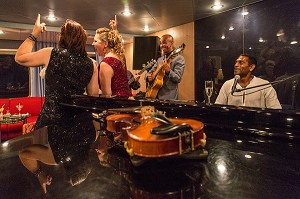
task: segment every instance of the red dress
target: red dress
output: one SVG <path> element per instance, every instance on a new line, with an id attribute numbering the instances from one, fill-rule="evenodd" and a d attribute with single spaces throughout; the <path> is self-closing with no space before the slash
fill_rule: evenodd
<path id="1" fill-rule="evenodd" d="M 127 98 L 130 96 L 132 96 L 131 91 L 128 84 L 127 70 L 126 65 L 123 65 L 121 61 L 113 57 L 106 57 L 101 61 L 104 62 L 111 66 L 114 72 L 114 74 L 111 80 L 111 83 L 112 97 L 118 97 Z"/>

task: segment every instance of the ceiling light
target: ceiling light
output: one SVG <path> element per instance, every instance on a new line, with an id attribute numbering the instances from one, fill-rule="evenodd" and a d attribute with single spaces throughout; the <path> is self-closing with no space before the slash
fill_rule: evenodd
<path id="1" fill-rule="evenodd" d="M 147 31 L 145 32 L 149 31 L 149 26 L 147 25 L 144 26 L 144 31 Z"/>
<path id="2" fill-rule="evenodd" d="M 58 18 L 53 15 L 50 15 L 46 17 L 47 20 L 52 21 L 56 21 L 57 19 Z"/>
<path id="3" fill-rule="evenodd" d="M 214 10 L 218 10 L 224 7 L 225 6 L 220 3 L 220 2 L 216 2 L 213 6 L 210 7 Z"/>
<path id="4" fill-rule="evenodd" d="M 128 11 L 130 10 L 126 10 L 120 13 L 125 16 L 129 16 L 132 15 L 132 12 Z"/>
<path id="5" fill-rule="evenodd" d="M 207 49 L 208 49 L 211 47 L 209 46 L 204 47 Z"/>
<path id="6" fill-rule="evenodd" d="M 222 34 L 221 39 L 225 39 L 226 38 L 224 34 L 223 36 Z"/>
<path id="7" fill-rule="evenodd" d="M 234 28 L 235 27 L 231 26 L 229 28 L 230 32 L 232 30 L 234 30 Z"/>
<path id="8" fill-rule="evenodd" d="M 263 38 L 261 36 L 259 39 L 259 42 L 262 42 L 260 43 L 264 42 Z"/>
<path id="9" fill-rule="evenodd" d="M 293 41 L 291 41 L 290 44 L 295 44 L 299 43 L 295 40 Z"/>
<path id="10" fill-rule="evenodd" d="M 244 16 L 249 14 L 249 12 L 247 11 L 243 11 L 241 14 Z"/>

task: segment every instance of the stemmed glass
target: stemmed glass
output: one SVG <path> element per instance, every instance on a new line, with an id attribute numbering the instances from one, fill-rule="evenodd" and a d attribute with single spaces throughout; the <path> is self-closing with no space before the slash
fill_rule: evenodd
<path id="1" fill-rule="evenodd" d="M 207 105 L 211 105 L 210 99 L 212 95 L 213 91 L 213 81 L 205 81 L 205 92 L 208 98 L 208 102 Z"/>
<path id="2" fill-rule="evenodd" d="M 19 103 L 20 104 L 16 105 L 16 109 L 17 108 L 19 112 L 19 117 L 21 115 L 20 112 L 23 107 L 24 106 Z"/>

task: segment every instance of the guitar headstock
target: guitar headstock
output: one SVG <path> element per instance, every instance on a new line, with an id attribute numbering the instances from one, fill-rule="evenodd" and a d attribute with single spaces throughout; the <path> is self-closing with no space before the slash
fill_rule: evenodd
<path id="1" fill-rule="evenodd" d="M 172 51 L 173 52 L 169 55 L 168 59 L 172 58 L 182 51 L 183 51 L 186 45 L 183 43 L 179 46 L 179 47 Z"/>
<path id="2" fill-rule="evenodd" d="M 156 60 L 153 59 L 149 61 L 148 60 L 147 65 L 145 65 L 144 64 L 143 69 L 146 70 L 150 68 L 156 63 Z"/>
<path id="3" fill-rule="evenodd" d="M 147 66 L 150 65 L 152 66 L 153 65 L 157 62 L 155 61 L 157 60 L 151 59 L 152 60 L 147 62 Z"/>

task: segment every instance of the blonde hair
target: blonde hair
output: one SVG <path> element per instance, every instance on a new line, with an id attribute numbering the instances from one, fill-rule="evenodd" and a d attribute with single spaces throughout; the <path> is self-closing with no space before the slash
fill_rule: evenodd
<path id="1" fill-rule="evenodd" d="M 103 42 L 107 41 L 108 42 L 108 46 L 110 49 L 110 51 L 118 55 L 123 64 L 124 63 L 125 57 L 125 50 L 122 41 L 122 37 L 117 30 L 113 30 L 103 27 L 105 28 L 100 28 L 96 30 L 96 34 L 99 35 L 100 40 Z"/>

